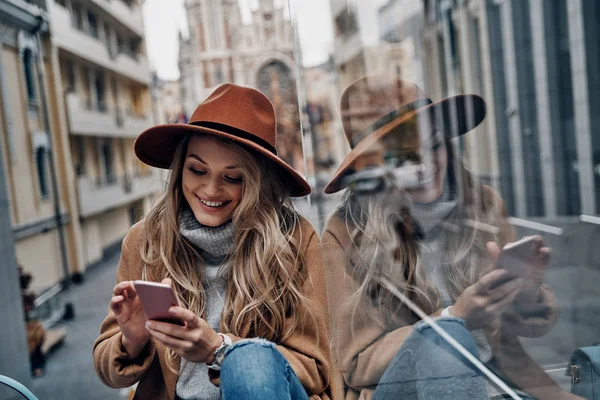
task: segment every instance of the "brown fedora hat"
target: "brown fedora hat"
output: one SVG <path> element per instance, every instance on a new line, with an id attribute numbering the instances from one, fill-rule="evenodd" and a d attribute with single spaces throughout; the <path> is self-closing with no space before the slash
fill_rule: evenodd
<path id="1" fill-rule="evenodd" d="M 151 166 L 166 169 L 171 168 L 175 150 L 182 139 L 188 134 L 204 134 L 227 139 L 240 144 L 257 152 L 271 160 L 280 171 L 282 179 L 291 189 L 290 195 L 294 197 L 301 197 L 311 193 L 311 188 L 307 181 L 290 166 L 277 156 L 276 143 L 276 118 L 273 106 L 269 99 L 263 94 L 257 90 L 232 84 L 225 84 L 220 86 L 203 102 L 196 109 L 187 124 L 169 124 L 156 126 L 148 129 L 138 136 L 134 145 L 135 154 L 143 162 Z"/>
<path id="2" fill-rule="evenodd" d="M 458 95 L 434 102 L 416 85 L 386 73 L 381 73 L 363 77 L 351 84 L 344 92 L 341 99 L 341 115 L 344 132 L 351 149 L 323 191 L 328 194 L 335 193 L 345 188 L 344 178 L 357 158 L 379 140 L 420 113 L 430 113 L 434 119 L 445 127 L 444 134 L 448 137 L 460 136 L 479 125 L 486 115 L 486 105 L 484 100 L 476 95 Z"/>

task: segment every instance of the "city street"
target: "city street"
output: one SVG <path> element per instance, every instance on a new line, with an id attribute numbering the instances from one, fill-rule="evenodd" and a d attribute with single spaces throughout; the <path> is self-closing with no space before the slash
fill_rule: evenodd
<path id="1" fill-rule="evenodd" d="M 72 287 L 67 298 L 75 305 L 75 319 L 62 323 L 69 329 L 63 344 L 58 346 L 49 356 L 46 367 L 46 376 L 34 379 L 29 389 L 41 400 L 87 399 L 91 400 L 122 399 L 126 398 L 122 391 L 109 388 L 99 380 L 94 370 L 92 359 L 92 346 L 99 333 L 100 325 L 107 313 L 112 289 L 114 285 L 119 256 L 117 254 L 85 275 L 84 283 Z"/>

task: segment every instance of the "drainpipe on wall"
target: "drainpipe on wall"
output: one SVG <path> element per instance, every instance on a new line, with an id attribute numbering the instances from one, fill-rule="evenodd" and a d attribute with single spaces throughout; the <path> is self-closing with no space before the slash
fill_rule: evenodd
<path id="1" fill-rule="evenodd" d="M 38 84 L 40 92 L 42 113 L 44 122 L 44 128 L 49 138 L 48 142 L 49 144 L 48 152 L 53 195 L 54 209 L 56 224 L 59 236 L 59 242 L 61 258 L 64 276 L 63 283 L 63 289 L 68 289 L 71 283 L 70 273 L 66 245 L 64 227 L 61 214 L 60 199 L 57 174 L 54 161 L 54 154 L 52 144 L 51 126 L 50 124 L 47 95 L 45 87 L 45 72 L 43 56 L 43 51 L 41 39 L 41 33 L 44 27 L 47 26 L 47 20 L 39 15 L 38 18 L 39 24 L 31 34 L 35 36 L 38 56 L 37 58 L 38 66 Z M 69 302 L 66 307 L 66 318 L 72 317 L 73 310 L 72 306 Z"/>

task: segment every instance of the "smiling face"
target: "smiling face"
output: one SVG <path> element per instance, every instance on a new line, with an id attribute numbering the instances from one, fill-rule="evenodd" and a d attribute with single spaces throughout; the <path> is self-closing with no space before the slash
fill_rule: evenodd
<path id="1" fill-rule="evenodd" d="M 354 161 L 353 168 L 358 171 L 371 167 L 380 167 L 385 166 L 393 171 L 397 187 L 402 189 L 414 202 L 423 203 L 431 203 L 440 197 L 442 193 L 448 162 L 446 147 L 442 133 L 436 130 L 432 135 L 430 128 L 421 135 L 416 121 L 409 121 L 395 131 L 390 133 L 375 143 L 359 157 Z"/>
<path id="2" fill-rule="evenodd" d="M 395 135 L 389 135 L 386 141 L 386 162 L 391 163 L 395 170 L 395 174 L 400 185 L 404 187 L 408 195 L 415 203 L 430 203 L 438 199 L 442 193 L 448 162 L 448 158 L 443 136 L 439 131 L 427 135 L 425 141 L 419 134 L 418 130 L 409 125 L 400 139 Z"/>
<path id="3" fill-rule="evenodd" d="M 208 136 L 195 136 L 190 139 L 184 161 L 182 175 L 182 190 L 185 198 L 199 223 L 213 227 L 219 226 L 231 219 L 234 212 L 242 200 L 244 185 L 243 173 L 239 165 L 240 155 L 238 150 L 215 138 Z"/>

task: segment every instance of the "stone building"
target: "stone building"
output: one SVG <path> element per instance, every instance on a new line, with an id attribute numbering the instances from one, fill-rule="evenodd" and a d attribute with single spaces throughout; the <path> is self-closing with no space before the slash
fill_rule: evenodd
<path id="1" fill-rule="evenodd" d="M 298 103 L 294 73 L 294 61 L 292 27 L 284 7 L 277 7 L 274 0 L 259 0 L 257 9 L 251 10 L 251 21 L 244 21 L 237 0 L 190 0 L 185 3 L 188 23 L 189 37 L 180 39 L 180 82 L 183 112 L 189 116 L 200 102 L 204 100 L 219 85 L 228 82 L 256 88 L 266 94 L 274 104 L 278 120 L 278 151 L 280 156 L 300 171 L 304 172 Z"/>

